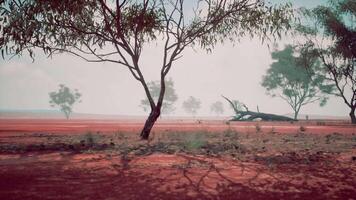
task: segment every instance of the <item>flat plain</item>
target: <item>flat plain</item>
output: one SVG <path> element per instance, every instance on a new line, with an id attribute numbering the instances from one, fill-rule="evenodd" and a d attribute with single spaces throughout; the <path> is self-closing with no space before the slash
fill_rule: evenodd
<path id="1" fill-rule="evenodd" d="M 172 119 L 168 120 L 162 119 L 157 122 L 148 141 L 139 140 L 139 132 L 145 122 L 140 119 L 91 120 L 77 119 L 70 120 L 48 119 L 0 119 L 0 199 L 356 199 L 356 127 L 344 121 L 329 120 L 289 122 L 230 122 L 223 120 Z"/>

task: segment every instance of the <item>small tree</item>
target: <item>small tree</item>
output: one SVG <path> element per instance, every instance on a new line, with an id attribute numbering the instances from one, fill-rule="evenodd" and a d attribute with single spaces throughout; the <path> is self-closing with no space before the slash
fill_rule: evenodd
<path id="1" fill-rule="evenodd" d="M 58 106 L 60 109 L 65 115 L 66 119 L 69 119 L 69 117 L 72 112 L 72 108 L 75 103 L 80 101 L 81 94 L 79 93 L 77 89 L 76 89 L 73 91 L 66 86 L 62 84 L 59 85 L 59 89 L 60 90 L 49 93 L 50 100 L 49 102 L 52 107 Z"/>
<path id="2" fill-rule="evenodd" d="M 212 104 L 211 104 L 210 108 L 211 112 L 212 112 L 219 116 L 220 115 L 224 113 L 224 107 L 222 102 L 221 101 L 217 101 L 215 102 Z"/>
<path id="3" fill-rule="evenodd" d="M 48 0 L 3 0 L 0 4 L 0 47 L 2 55 L 20 55 L 27 52 L 34 59 L 34 48 L 39 48 L 50 57 L 59 53 L 68 53 L 83 59 L 88 62 L 109 62 L 126 67 L 133 77 L 142 85 L 150 105 L 150 113 L 140 134 L 142 139 L 148 139 L 151 129 L 160 115 L 166 89 L 165 80 L 175 61 L 182 57 L 184 50 L 189 47 L 198 46 L 205 50 L 211 51 L 216 44 L 226 40 L 235 41 L 245 36 L 257 37 L 263 41 L 272 37 L 280 37 L 282 33 L 291 28 L 290 20 L 293 16 L 293 10 L 291 4 L 278 6 L 265 4 L 263 0 L 209 0 L 203 1 L 167 0 L 144 0 L 140 1 L 124 0 L 117 0 L 113 2 L 104 0 L 64 0 L 60 1 Z M 141 61 L 141 56 L 147 45 L 162 41 L 162 59 L 160 65 L 160 93 L 158 99 L 154 100 L 141 69 L 146 64 Z"/>
<path id="4" fill-rule="evenodd" d="M 356 71 L 355 67 L 356 55 L 356 29 L 355 25 L 356 11 L 356 2 L 353 0 L 334 0 L 329 2 L 329 6 L 319 6 L 313 9 L 306 9 L 302 10 L 305 18 L 305 24 L 301 24 L 297 27 L 297 31 L 303 34 L 307 40 L 306 45 L 313 47 L 323 64 L 323 68 L 327 73 L 327 78 L 332 81 L 336 89 L 335 95 L 343 100 L 345 104 L 350 110 L 349 114 L 351 121 L 351 123 L 356 124 L 356 118 L 355 114 L 356 108 Z"/>
<path id="5" fill-rule="evenodd" d="M 308 51 L 302 46 L 303 51 L 296 51 L 296 47 L 289 45 L 282 50 L 272 52 L 272 57 L 275 61 L 272 64 L 263 78 L 262 85 L 272 97 L 278 96 L 284 100 L 290 105 L 294 112 L 294 119 L 297 120 L 298 114 L 302 106 L 314 102 L 319 101 L 321 106 L 325 105 L 327 98 L 326 94 L 330 94 L 333 89 L 333 85 L 330 85 L 322 72 L 318 58 L 314 55 L 312 51 Z M 300 55 L 295 56 L 296 52 Z"/>
<path id="6" fill-rule="evenodd" d="M 170 78 L 169 80 L 165 81 L 166 88 L 165 97 L 162 104 L 162 111 L 161 109 L 162 114 L 168 114 L 174 112 L 175 109 L 174 104 L 178 99 L 178 97 L 175 91 L 174 87 L 174 83 L 172 79 Z M 147 82 L 148 87 L 153 99 L 156 101 L 158 100 L 161 88 L 160 83 L 159 81 L 152 81 L 148 83 Z M 145 112 L 150 110 L 150 105 L 149 100 L 146 98 L 141 100 L 141 106 Z"/>
<path id="7" fill-rule="evenodd" d="M 196 116 L 197 112 L 201 107 L 201 101 L 198 99 L 192 96 L 190 96 L 187 100 L 183 102 L 182 106 L 184 110 L 188 113 L 194 115 L 192 116 Z"/>

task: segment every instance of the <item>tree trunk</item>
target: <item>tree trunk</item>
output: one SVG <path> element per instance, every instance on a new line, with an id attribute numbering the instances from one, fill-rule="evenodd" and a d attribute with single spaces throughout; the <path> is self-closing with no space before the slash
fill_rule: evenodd
<path id="1" fill-rule="evenodd" d="M 297 110 L 296 112 L 295 110 L 294 116 L 294 120 L 297 120 L 298 114 Z"/>
<path id="2" fill-rule="evenodd" d="M 160 109 L 157 105 L 151 112 L 145 123 L 145 124 L 143 128 L 140 135 L 141 137 L 141 139 L 147 140 L 149 137 L 151 130 L 153 127 L 157 119 L 159 118 L 160 114 Z"/>
<path id="3" fill-rule="evenodd" d="M 351 108 L 351 113 L 350 111 L 349 115 L 351 119 L 351 123 L 353 124 L 356 124 L 356 118 L 355 113 L 356 107 L 352 107 L 354 108 Z"/>
<path id="4" fill-rule="evenodd" d="M 294 120 L 297 121 L 298 119 L 298 117 L 300 109 L 301 106 L 299 106 L 297 110 L 295 110 L 294 116 Z"/>
<path id="5" fill-rule="evenodd" d="M 165 92 L 165 84 L 164 75 L 162 71 L 161 74 L 161 84 L 160 93 L 156 106 L 154 103 L 151 97 L 151 95 L 146 83 L 143 81 L 141 81 L 142 84 L 145 89 L 146 94 L 150 102 L 151 106 L 151 112 L 145 123 L 140 135 L 141 139 L 148 140 L 151 130 L 153 127 L 157 119 L 160 117 L 163 100 Z"/>

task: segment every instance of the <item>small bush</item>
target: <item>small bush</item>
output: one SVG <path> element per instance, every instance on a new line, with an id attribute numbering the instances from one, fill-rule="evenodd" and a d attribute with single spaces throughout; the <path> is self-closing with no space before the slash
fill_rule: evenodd
<path id="1" fill-rule="evenodd" d="M 307 130 L 306 127 L 302 126 L 301 125 L 299 129 L 301 132 L 305 132 Z"/>
<path id="2" fill-rule="evenodd" d="M 86 145 L 92 147 L 98 144 L 100 139 L 100 135 L 96 135 L 90 132 L 88 132 L 84 135 L 83 135 L 81 140 L 80 141 L 81 145 L 84 146 Z"/>
<path id="3" fill-rule="evenodd" d="M 239 135 L 237 134 L 239 133 L 234 130 L 230 128 L 229 128 L 225 130 L 224 129 L 223 135 L 225 138 L 238 139 Z"/>
<path id="4" fill-rule="evenodd" d="M 260 125 L 258 124 L 255 125 L 256 131 L 257 133 L 261 132 L 262 129 Z"/>
<path id="5" fill-rule="evenodd" d="M 194 133 L 187 135 L 187 136 L 183 142 L 184 148 L 189 151 L 192 151 L 197 150 L 203 147 L 203 146 L 207 144 L 206 135 L 205 137 L 204 133 Z"/>

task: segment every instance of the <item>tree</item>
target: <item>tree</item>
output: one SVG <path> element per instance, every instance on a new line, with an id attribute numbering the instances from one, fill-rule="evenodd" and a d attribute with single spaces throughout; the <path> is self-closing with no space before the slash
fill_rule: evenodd
<path id="1" fill-rule="evenodd" d="M 75 103 L 80 101 L 81 94 L 79 93 L 77 89 L 76 89 L 73 91 L 66 86 L 62 84 L 59 85 L 59 89 L 58 91 L 50 92 L 49 94 L 50 100 L 49 102 L 52 107 L 58 106 L 63 113 L 64 113 L 66 118 L 69 119 L 69 117 L 72 112 L 72 108 Z"/>
<path id="2" fill-rule="evenodd" d="M 291 28 L 290 21 L 293 17 L 293 10 L 291 4 L 287 4 L 278 6 L 265 4 L 263 0 L 220 0 L 198 1 L 193 2 L 195 6 L 192 10 L 188 10 L 184 0 L 144 0 L 140 1 L 124 0 L 119 0 L 109 3 L 105 0 L 16 0 L 3 0 L 0 6 L 1 23 L 0 28 L 2 35 L 0 39 L 0 48 L 3 55 L 21 55 L 27 52 L 31 58 L 34 58 L 34 49 L 39 48 L 50 57 L 59 53 L 68 53 L 81 58 L 88 62 L 110 62 L 126 67 L 134 78 L 142 85 L 150 105 L 150 113 L 140 134 L 142 139 L 148 139 L 151 130 L 155 122 L 160 115 L 166 88 L 165 79 L 175 62 L 183 55 L 183 51 L 188 47 L 197 46 L 204 50 L 211 51 L 219 43 L 229 39 L 235 41 L 244 36 L 257 37 L 262 40 L 278 37 L 284 32 Z M 160 93 L 157 101 L 153 98 L 141 69 L 144 63 L 140 62 L 141 55 L 148 43 L 154 43 L 158 41 L 162 42 L 162 60 L 160 72 Z M 187 1 L 192 5 L 192 1 Z"/>
<path id="3" fill-rule="evenodd" d="M 175 92 L 173 79 L 172 81 L 171 77 L 168 81 L 165 81 L 166 88 L 165 97 L 163 101 L 161 110 L 162 114 L 166 114 L 171 113 L 175 110 L 174 103 L 178 100 L 178 96 Z M 147 82 L 148 87 L 153 99 L 154 99 L 156 102 L 159 97 L 161 87 L 160 86 L 160 82 L 158 81 L 152 81 L 148 83 Z M 146 98 L 141 100 L 141 106 L 144 110 L 145 111 L 149 111 L 150 105 L 149 100 Z"/>
<path id="4" fill-rule="evenodd" d="M 356 124 L 356 118 L 355 114 L 356 106 L 356 71 L 355 67 L 356 55 L 356 30 L 354 25 L 356 14 L 356 2 L 352 0 L 336 0 L 334 1 L 329 1 L 329 6 L 319 6 L 313 9 L 303 9 L 301 13 L 305 16 L 304 24 L 299 24 L 296 28 L 296 30 L 304 35 L 306 40 L 304 43 L 314 49 L 323 64 L 323 68 L 327 73 L 327 78 L 334 83 L 336 90 L 334 94 L 342 99 L 347 107 L 350 109 L 349 115 L 351 120 L 351 123 Z"/>
<path id="5" fill-rule="evenodd" d="M 222 102 L 221 101 L 217 101 L 215 102 L 212 104 L 211 104 L 210 108 L 211 112 L 212 112 L 219 116 L 219 115 L 224 113 L 224 107 Z"/>
<path id="6" fill-rule="evenodd" d="M 259 119 L 265 121 L 293 121 L 293 119 L 285 116 L 278 115 L 266 113 L 258 112 L 260 111 L 256 112 L 250 111 L 247 106 L 243 103 L 238 101 L 239 100 L 231 100 L 224 96 L 222 96 L 230 105 L 233 110 L 234 110 L 235 114 L 235 115 L 232 120 L 233 121 L 251 121 Z"/>
<path id="7" fill-rule="evenodd" d="M 272 57 L 275 61 L 271 65 L 266 74 L 263 78 L 262 85 L 272 97 L 278 96 L 284 100 L 290 105 L 294 112 L 294 119 L 297 120 L 298 114 L 302 106 L 318 101 L 320 102 L 320 106 L 325 105 L 327 98 L 327 94 L 330 94 L 333 90 L 333 84 L 330 85 L 322 71 L 318 57 L 314 55 L 312 51 L 308 51 L 305 47 L 301 46 L 299 52 L 297 48 L 290 45 L 288 45 L 282 50 L 277 50 L 272 53 Z M 295 55 L 297 53 L 300 55 Z"/>
<path id="8" fill-rule="evenodd" d="M 188 99 L 183 102 L 182 106 L 184 110 L 188 113 L 192 114 L 194 116 L 196 115 L 198 110 L 200 109 L 201 105 L 201 101 L 198 99 L 192 96 L 191 95 Z"/>

